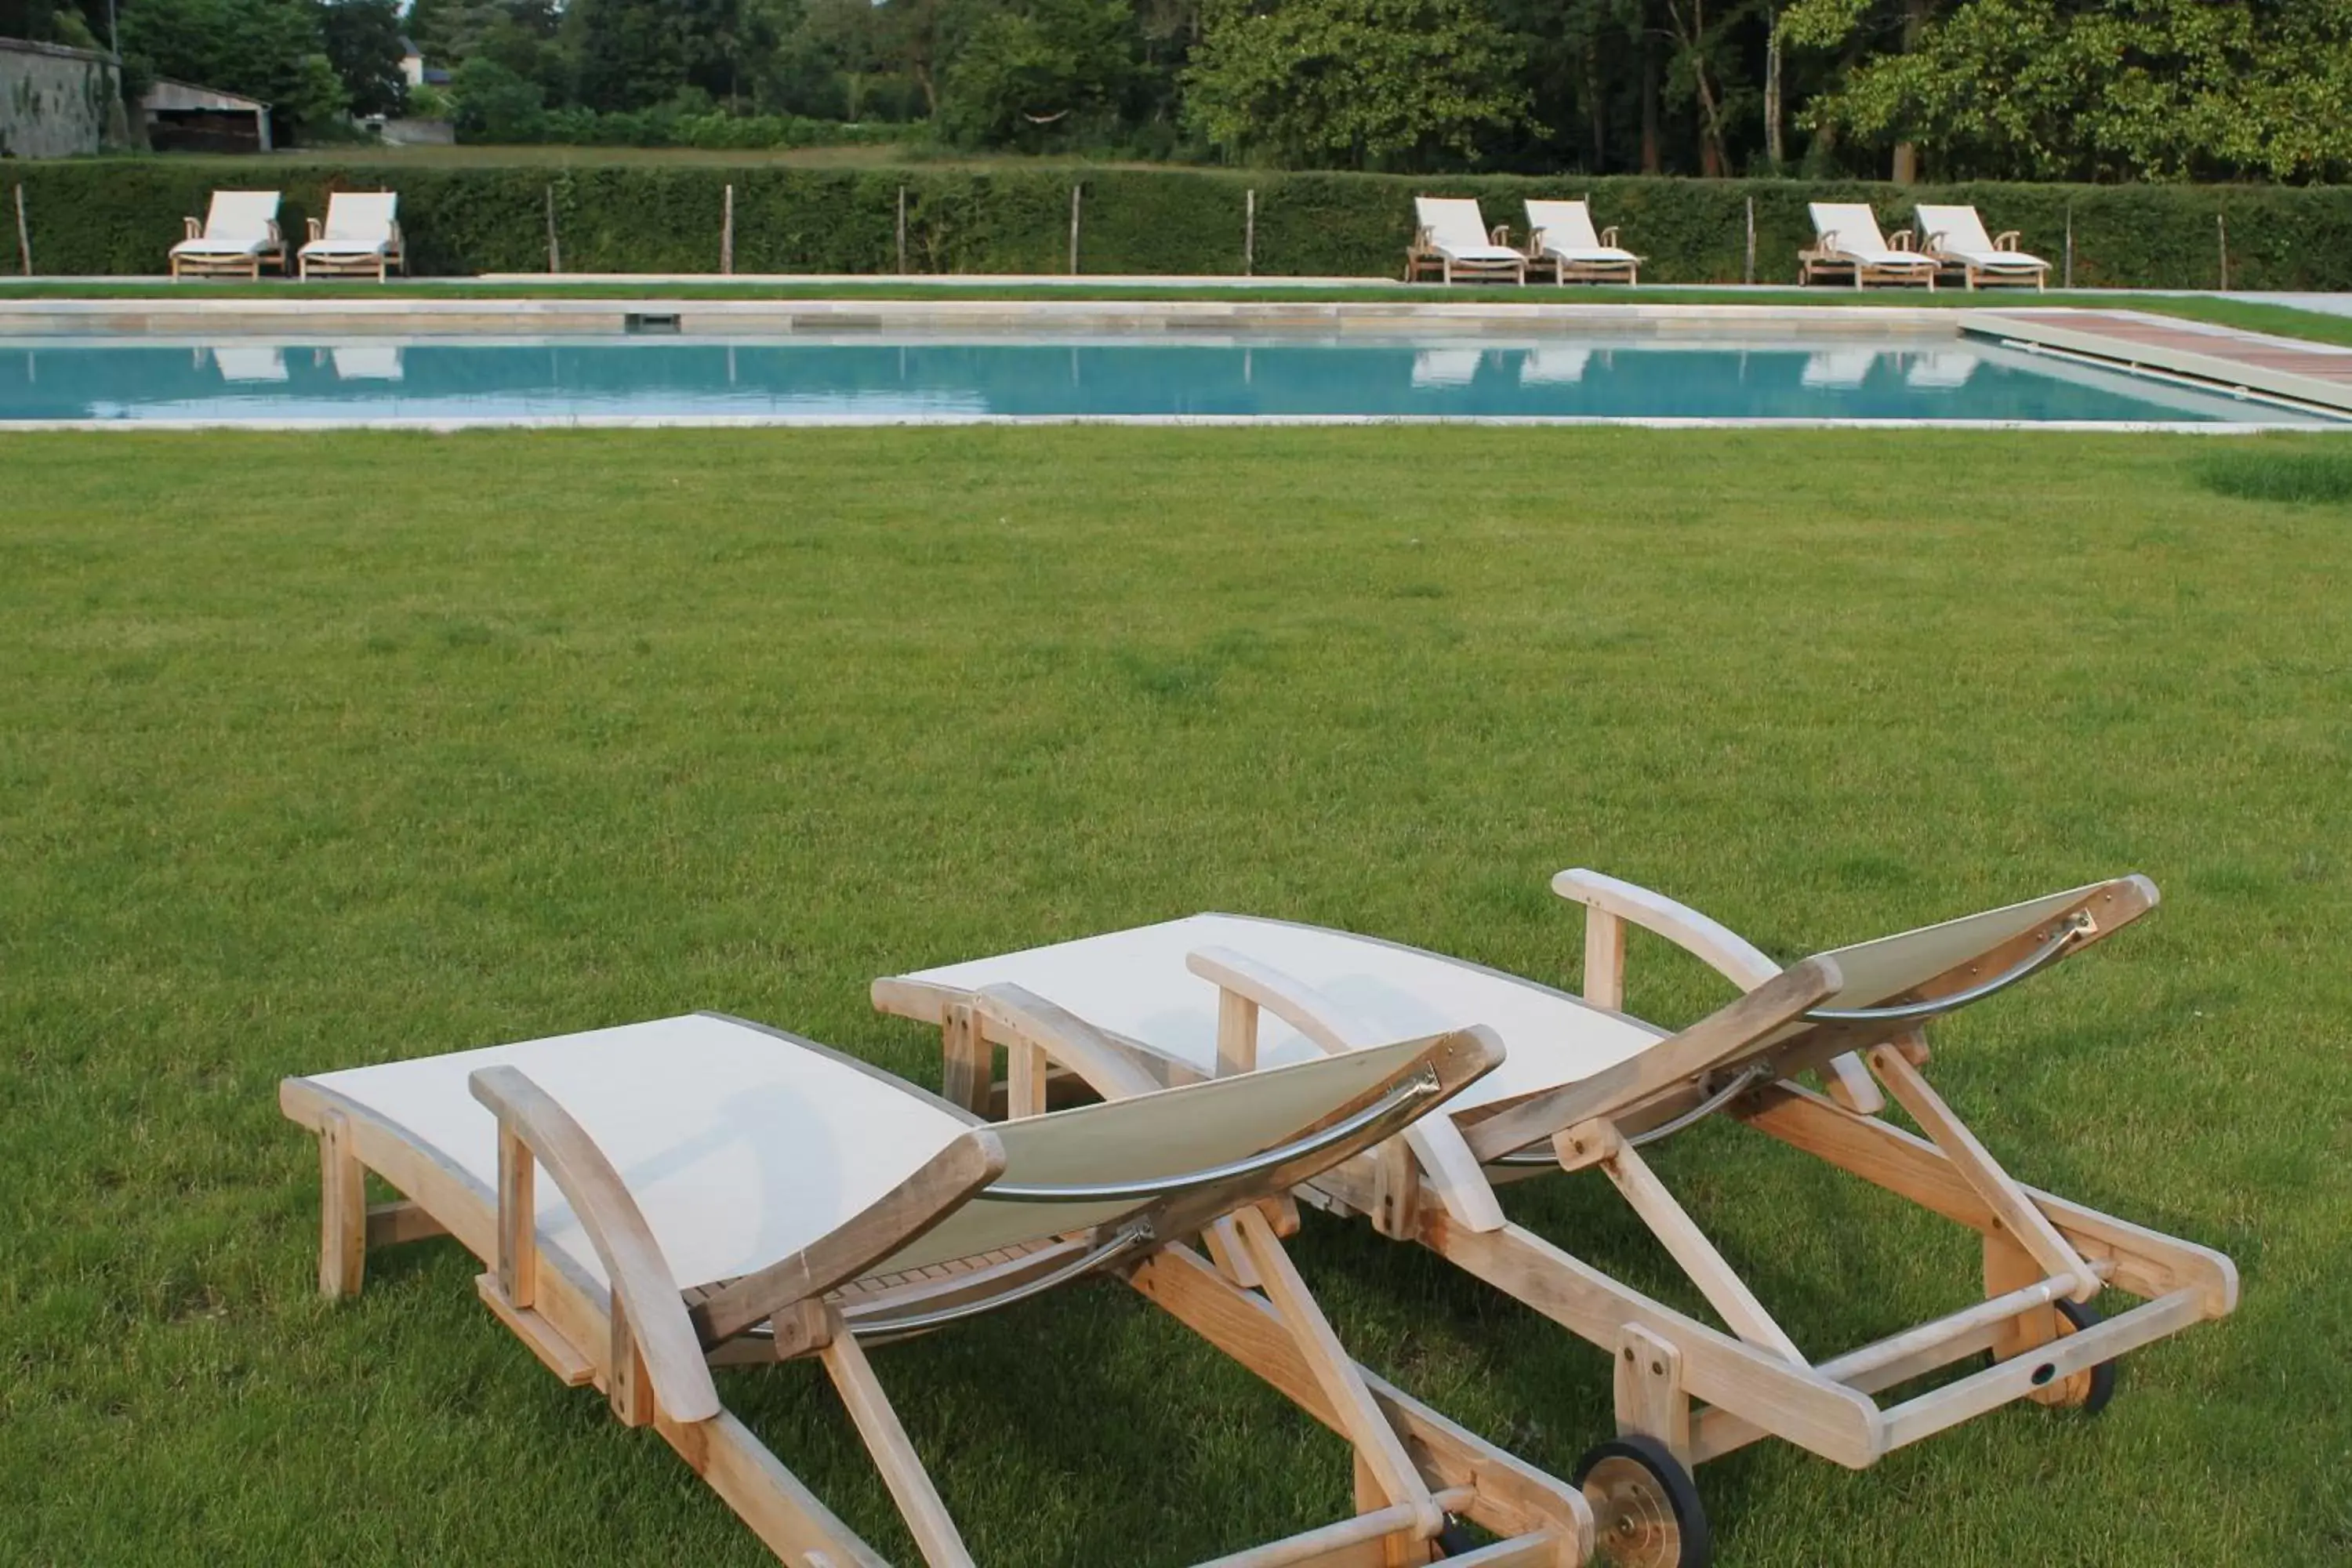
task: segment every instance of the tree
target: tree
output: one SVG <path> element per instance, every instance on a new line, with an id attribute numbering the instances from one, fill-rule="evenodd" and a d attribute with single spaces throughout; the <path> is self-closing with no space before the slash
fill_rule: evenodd
<path id="1" fill-rule="evenodd" d="M 456 104 L 455 126 L 458 134 L 467 141 L 497 143 L 524 142 L 537 140 L 545 119 L 545 94 L 541 85 L 488 58 L 478 56 L 462 64 L 453 74 L 449 91 Z"/>
<path id="2" fill-rule="evenodd" d="M 1528 95 L 1514 80 L 1523 58 L 1516 44 L 1471 0 L 1275 0 L 1263 7 L 1247 0 L 1212 0 L 1202 41 L 1185 74 L 1187 121 L 1230 159 L 1265 158 L 1291 166 L 1337 163 L 1349 166 L 1427 164 L 1448 157 L 1475 162 L 1482 133 L 1507 132 L 1528 123 Z"/>
<path id="3" fill-rule="evenodd" d="M 2213 177 L 2251 172 L 2276 179 L 2337 178 L 2352 168 L 2352 129 L 2341 109 L 2352 86 L 2352 2 L 2313 0 L 2280 6 L 2242 0 L 1974 0 L 1923 28 L 1914 50 L 1871 58 L 1811 109 L 1814 121 L 1877 142 L 1909 140 L 1934 159 L 1938 175 L 2039 178 Z"/>
<path id="4" fill-rule="evenodd" d="M 320 8 L 320 26 L 325 53 L 347 95 L 352 111 L 359 115 L 395 115 L 405 106 L 406 84 L 403 70 L 402 19 L 396 0 L 333 0 Z"/>
<path id="5" fill-rule="evenodd" d="M 981 21 L 958 50 L 942 83 L 940 119 L 948 138 L 966 144 L 1036 147 L 1048 136 L 1115 120 L 1119 100 L 1134 77 L 1140 41 L 1133 13 L 1124 0 L 1027 0 L 1018 7 L 993 12 Z"/>
<path id="6" fill-rule="evenodd" d="M 733 97 L 740 83 L 739 0 L 576 0 L 566 11 L 565 26 L 577 42 L 579 100 L 587 107 L 604 111 L 641 110 L 668 101 L 690 86 L 714 97 Z"/>
<path id="7" fill-rule="evenodd" d="M 345 91 L 326 54 L 319 9 L 310 0 L 139 0 L 122 12 L 120 21 L 126 68 L 139 74 L 172 77 L 257 98 L 271 104 L 273 119 L 289 131 L 337 119 L 346 108 Z"/>

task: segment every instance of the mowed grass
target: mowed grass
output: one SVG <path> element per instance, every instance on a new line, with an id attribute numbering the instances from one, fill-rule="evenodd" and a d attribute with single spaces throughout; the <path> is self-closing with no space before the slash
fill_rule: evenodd
<path id="1" fill-rule="evenodd" d="M 1856 1472 L 1768 1443 L 1701 1471 L 1727 1564 L 2321 1563 L 2352 1552 L 2352 509 L 2211 494 L 2196 439 L 1960 434 L 1374 429 L 11 437 L 0 449 L 0 1562 L 760 1562 L 758 1543 L 659 1442 L 551 1379 L 474 1300 L 472 1261 L 446 1241 L 378 1254 L 363 1297 L 336 1308 L 315 1297 L 316 1154 L 274 1105 L 281 1076 L 710 1007 L 763 1018 L 935 1083 L 935 1039 L 866 1005 L 873 975 L 1215 907 L 1347 926 L 1573 984 L 1580 923 L 1545 887 L 1562 865 L 1594 865 L 1681 896 L 1783 957 L 2113 873 L 2148 872 L 2166 903 L 2092 953 L 1945 1026 L 1932 1070 L 2023 1177 L 2231 1253 L 2246 1280 L 2240 1313 L 2130 1357 L 2116 1405 L 2097 1420 L 2015 1406 Z M 1184 1563 L 1339 1517 L 1349 1505 L 1341 1447 L 1129 1290 L 1098 1281 L 875 1358 L 977 1552 L 996 1563 Z M 1707 1124 L 1657 1148 L 1655 1163 L 1808 1352 L 1825 1356 L 1973 1297 L 1974 1240 L 1737 1126 Z M 1558 1473 L 1611 1429 L 1608 1358 L 1422 1254 L 1313 1216 L 1296 1250 L 1353 1350 L 1435 1405 Z M 722 1394 L 800 1474 L 897 1561 L 913 1551 L 821 1376 L 803 1366 L 722 1375 Z M 1696 1306 L 1605 1183 L 1586 1175 L 1510 1189 L 1513 1214 L 1627 1279 Z M 1646 937 L 1633 952 L 1633 1008 L 1679 1023 L 1727 988 Z M 2283 437 L 2248 449 L 2293 458 L 2326 441 Z"/>

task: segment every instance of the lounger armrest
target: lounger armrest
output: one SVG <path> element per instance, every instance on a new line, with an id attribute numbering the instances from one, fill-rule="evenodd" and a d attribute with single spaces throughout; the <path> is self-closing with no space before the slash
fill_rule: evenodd
<path id="1" fill-rule="evenodd" d="M 2012 230 L 2001 232 L 1994 237 L 1994 247 L 1996 250 L 2016 251 L 2020 248 L 2021 238 L 2021 231 Z"/>
<path id="2" fill-rule="evenodd" d="M 1003 1173 L 1007 1160 L 1000 1140 L 991 1129 L 973 1128 L 961 1134 L 883 1196 L 813 1244 L 706 1297 L 688 1314 L 701 1345 L 714 1347 L 801 1301 L 821 1297 L 918 1239 Z"/>
<path id="3" fill-rule="evenodd" d="M 1599 237 L 1600 245 L 1605 248 L 1622 248 L 1620 240 L 1620 226 L 1612 225 L 1602 229 Z"/>
<path id="4" fill-rule="evenodd" d="M 1889 249 L 1896 251 L 1915 251 L 1916 247 L 1916 235 L 1913 230 L 1898 230 L 1887 237 Z"/>
<path id="5" fill-rule="evenodd" d="M 512 1138 L 554 1180 L 594 1247 L 610 1281 L 614 1358 L 607 1379 L 617 1410 L 623 1401 L 621 1387 L 633 1374 L 630 1358 L 641 1359 L 658 1410 L 680 1424 L 711 1419 L 721 1408 L 703 1352 L 674 1278 L 641 1211 L 610 1161 L 573 1118 L 524 1073 L 509 1066 L 477 1069 L 467 1079 L 471 1094 L 499 1118 L 501 1140 Z M 500 1192 L 501 1248 L 509 1226 L 509 1193 Z"/>
<path id="6" fill-rule="evenodd" d="M 1168 1086 L 1139 1059 L 1132 1049 L 1072 1013 L 1019 985 L 1006 984 L 983 987 L 972 995 L 972 1005 L 985 1022 L 1044 1050 L 1050 1058 L 1068 1068 L 1106 1100 L 1154 1092 Z"/>
<path id="7" fill-rule="evenodd" d="M 202 221 L 193 216 L 184 217 L 184 239 L 188 240 L 195 240 L 204 237 L 204 228 Z"/>
<path id="8" fill-rule="evenodd" d="M 1491 244 L 1506 247 L 1509 247 L 1511 228 L 1507 224 L 1496 225 L 1490 229 L 1488 237 Z"/>
<path id="9" fill-rule="evenodd" d="M 306 219 L 308 229 L 308 242 L 314 243 L 323 237 L 323 228 L 321 220 L 314 216 Z"/>
<path id="10" fill-rule="evenodd" d="M 1588 868 L 1570 868 L 1556 874 L 1550 886 L 1558 896 L 1653 931 L 1690 952 L 1745 991 L 1751 990 L 1780 973 L 1782 967 L 1745 940 L 1707 917 L 1666 896 Z"/>
<path id="11" fill-rule="evenodd" d="M 1229 1028 L 1238 1027 L 1247 1037 L 1239 1046 L 1245 1071 L 1255 1067 L 1256 1010 L 1273 1013 L 1329 1055 L 1384 1044 L 1388 1041 L 1314 989 L 1232 950 L 1212 947 L 1187 954 L 1188 970 L 1221 987 L 1219 1064 L 1237 1047 L 1227 1037 Z M 1454 1220 L 1475 1232 L 1499 1229 L 1506 1221 L 1498 1203 L 1450 1115 L 1429 1115 L 1405 1131 L 1404 1137 L 1430 1185 Z M 1236 1002 L 1248 1009 L 1247 1016 L 1235 1016 Z"/>
<path id="12" fill-rule="evenodd" d="M 267 220 L 266 232 L 268 247 L 275 249 L 282 248 L 285 243 L 282 228 L 278 219 L 272 218 Z"/>

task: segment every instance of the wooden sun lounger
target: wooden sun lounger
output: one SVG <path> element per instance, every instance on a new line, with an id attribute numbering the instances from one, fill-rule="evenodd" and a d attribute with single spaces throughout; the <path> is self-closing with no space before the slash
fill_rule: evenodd
<path id="1" fill-rule="evenodd" d="M 300 278 L 372 276 L 383 282 L 393 268 L 406 273 L 404 244 L 397 215 L 397 192 L 332 192 L 324 223 L 315 217 L 309 220 L 309 238 L 296 256 Z"/>
<path id="2" fill-rule="evenodd" d="M 989 1047 L 1007 1047 L 1013 1105 L 1043 1104 L 1051 1064 L 1111 1042 L 1171 1082 L 1237 1074 L 1405 1033 L 1480 1020 L 1506 1042 L 1504 1066 L 1401 1138 L 1318 1176 L 1301 1197 L 1430 1248 L 1615 1356 L 1617 1442 L 1597 1447 L 1574 1473 L 1594 1501 L 1602 1535 L 1633 1527 L 1647 1543 L 1629 1560 L 1685 1565 L 1704 1561 L 1707 1529 L 1688 1468 L 1771 1435 L 1857 1469 L 1897 1448 L 2008 1403 L 2104 1404 L 2116 1356 L 2235 1307 L 2237 1277 L 2228 1258 L 2019 1184 L 1927 1082 L 1925 1026 L 2108 936 L 2155 904 L 2154 886 L 2134 876 L 1779 966 L 1725 928 L 1664 897 L 1586 870 L 1555 878 L 1555 891 L 1587 907 L 1584 996 L 1377 939 L 1270 921 L 1212 914 L 876 982 L 877 1007 L 942 1026 L 950 1097 L 990 1104 Z M 1805 1354 L 1644 1162 L 1640 1147 L 1711 1113 L 1726 1114 L 1980 1233 L 1983 1300 L 1972 1307 L 1822 1361 Z M 1669 1308 L 1504 1216 L 1493 1188 L 1505 1180 L 1596 1167 L 1614 1184 L 1714 1309 L 1724 1329 Z M 1663 934 L 1741 986 L 1745 994 L 1700 1022 L 1671 1035 L 1621 1012 L 1627 926 Z M 1990 1365 L 1884 1406 L 1871 1396 L 1990 1350 Z M 2086 1304 L 2111 1287 L 2144 1302 L 2102 1322 Z M 1889 1094 L 1927 1134 L 1919 1138 L 1878 1116 Z M 1830 1094 L 1790 1080 L 1817 1069 Z"/>
<path id="3" fill-rule="evenodd" d="M 1475 199 L 1417 197 L 1415 204 L 1416 230 L 1408 247 L 1403 276 L 1405 283 L 1418 282 L 1425 273 L 1434 273 L 1448 286 L 1459 279 L 1488 279 L 1522 284 L 1527 280 L 1528 257 L 1509 247 L 1507 225 L 1487 229 Z"/>
<path id="4" fill-rule="evenodd" d="M 1815 246 L 1800 250 L 1800 286 L 1809 285 L 1818 278 L 1848 278 L 1858 291 L 1872 283 L 1922 284 L 1933 293 L 1940 264 L 1914 249 L 1911 231 L 1898 231 L 1891 243 L 1881 233 L 1874 215 L 1867 204 L 1811 203 L 1809 208 L 1818 234 Z"/>
<path id="5" fill-rule="evenodd" d="M 280 195 L 278 191 L 219 191 L 212 193 L 205 218 L 201 222 L 192 216 L 184 219 L 185 237 L 172 247 L 168 257 L 171 278 L 241 275 L 257 281 L 265 265 L 285 273 L 288 260 L 287 246 L 278 220 Z"/>
<path id="6" fill-rule="evenodd" d="M 840 1395 L 928 1564 L 961 1568 L 972 1559 L 867 1359 L 866 1347 L 932 1330 L 1099 1272 L 1119 1275 L 1349 1442 L 1356 1456 L 1356 1515 L 1221 1561 L 1232 1564 L 1423 1563 L 1465 1517 L 1503 1539 L 1472 1553 L 1478 1563 L 1572 1568 L 1591 1550 L 1591 1513 L 1582 1496 L 1440 1417 L 1349 1360 L 1280 1244 L 1297 1223 L 1286 1192 L 1378 1142 L 1475 1079 L 1500 1058 L 1490 1034 L 1454 1030 L 1254 1079 L 1174 1089 L 1096 1062 L 1104 1103 L 992 1126 L 898 1079 L 807 1041 L 720 1015 L 694 1016 L 284 1081 L 281 1108 L 319 1137 L 322 1174 L 320 1288 L 331 1299 L 359 1291 L 369 1248 L 448 1234 L 489 1266 L 476 1282 L 483 1302 L 567 1384 L 599 1388 L 623 1424 L 655 1428 L 782 1560 L 800 1568 L 877 1568 L 882 1560 L 721 1405 L 709 1368 L 817 1358 Z M 371 1171 L 405 1195 L 372 1207 L 364 1198 Z M 1186 1243 L 1205 1232 L 1209 1258 Z"/>
<path id="7" fill-rule="evenodd" d="M 2044 292 L 2051 263 L 2020 249 L 2021 232 L 2013 230 L 1990 236 L 1974 205 L 1921 204 L 1916 209 L 1915 219 L 1924 238 L 1924 251 L 1942 268 L 1959 272 L 1968 289 L 2004 283 L 2032 286 Z"/>

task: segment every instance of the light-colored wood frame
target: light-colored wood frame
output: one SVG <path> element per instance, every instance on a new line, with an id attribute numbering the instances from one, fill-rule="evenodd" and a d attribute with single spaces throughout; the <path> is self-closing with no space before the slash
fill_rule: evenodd
<path id="1" fill-rule="evenodd" d="M 1848 278 L 1857 291 L 1874 282 L 1901 286 L 1922 284 L 1932 293 L 1936 290 L 1938 268 L 1934 266 L 1907 268 L 1864 261 L 1856 254 L 1840 247 L 1834 230 L 1818 236 L 1814 246 L 1800 249 L 1800 286 L 1809 286 L 1817 279 Z M 1913 233 L 1907 229 L 1885 237 L 1889 250 L 1907 252 L 1915 250 Z"/>
<path id="2" fill-rule="evenodd" d="M 654 1428 L 782 1561 L 807 1568 L 882 1568 L 883 1561 L 719 1402 L 709 1367 L 813 1357 L 822 1363 L 929 1568 L 971 1568 L 971 1555 L 857 1339 L 856 1325 L 990 1297 L 1055 1271 L 1092 1245 L 1083 1235 L 890 1278 L 865 1272 L 941 1220 L 1004 1171 L 1003 1146 L 977 1123 L 905 1182 L 815 1245 L 742 1279 L 680 1289 L 620 1175 L 563 1108 L 512 1067 L 473 1073 L 471 1091 L 498 1120 L 499 1161 L 495 1191 L 388 1119 L 311 1079 L 289 1079 L 279 1089 L 282 1110 L 319 1137 L 322 1176 L 320 1286 L 332 1298 L 360 1291 L 368 1246 L 448 1234 L 490 1267 L 476 1282 L 484 1303 L 566 1384 L 602 1389 L 618 1420 Z M 1152 1244 L 1116 1265 L 1130 1283 L 1349 1442 L 1357 1457 L 1358 1515 L 1222 1561 L 1232 1564 L 1427 1563 L 1448 1514 L 1468 1517 L 1504 1539 L 1486 1562 L 1574 1568 L 1591 1554 L 1595 1523 L 1586 1499 L 1388 1386 L 1348 1358 L 1280 1242 L 1297 1220 L 1282 1192 L 1395 1131 L 1393 1114 L 1328 1150 L 1252 1176 L 1161 1200 L 1140 1217 Z M 1326 1119 L 1346 1116 L 1424 1073 L 1448 1096 L 1500 1060 L 1492 1037 L 1475 1030 L 1435 1037 L 1407 1065 Z M 1034 1026 L 1061 1024 L 1058 1049 L 1086 1061 L 1093 1090 L 1110 1099 L 1161 1088 L 1118 1050 L 1089 1055 L 1081 1026 L 1016 994 L 991 999 L 990 1011 Z M 611 1286 L 599 1286 L 563 1254 L 539 1245 L 536 1181 L 552 1180 L 585 1229 Z M 1175 1238 L 1213 1228 L 1249 1275 L 1239 1284 Z M 407 1195 L 372 1211 L 363 1201 L 370 1171 Z"/>
<path id="3" fill-rule="evenodd" d="M 1435 245 L 1427 226 L 1417 226 L 1408 245 L 1402 281 L 1411 284 L 1423 280 L 1423 274 L 1433 272 L 1442 282 L 1449 286 L 1455 282 L 1457 272 L 1464 280 L 1508 281 L 1524 286 L 1528 280 L 1528 258 L 1516 251 L 1514 260 L 1453 260 Z M 1510 225 L 1497 225 L 1488 230 L 1488 243 L 1509 247 Z"/>
<path id="4" fill-rule="evenodd" d="M 1297 1194 L 1310 1205 L 1417 1241 L 1618 1358 L 1617 1427 L 1654 1437 L 1692 1465 L 1774 1435 L 1852 1468 L 2008 1402 L 2080 1400 L 2089 1367 L 2235 1308 L 2237 1271 L 2224 1254 L 2124 1222 L 2015 1181 L 1927 1082 L 1925 1044 L 1910 1023 L 1808 1020 L 1843 984 L 1834 959 L 1819 955 L 1784 970 L 1723 926 L 1663 895 L 1586 870 L 1555 878 L 1555 891 L 1586 908 L 1584 999 L 1613 1012 L 1622 1009 L 1626 925 L 1641 925 L 1684 948 L 1744 988 L 1732 1004 L 1627 1061 L 1571 1086 L 1423 1119 L 1454 1123 L 1485 1184 L 1540 1173 L 1494 1163 L 1549 1140 L 1554 1170 L 1601 1169 L 1730 1330 L 1675 1311 L 1521 1226 L 1469 1222 L 1460 1171 L 1448 1162 L 1438 1174 L 1405 1138 L 1331 1169 Z M 1755 1063 L 1770 1072 L 1722 1108 L 1733 1119 L 1980 1233 L 1985 1260 L 1982 1302 L 1822 1362 L 1810 1361 L 1635 1151 L 1635 1139 L 1709 1099 L 1717 1077 Z M 2154 886 L 2135 876 L 2095 885 L 2045 921 L 1887 1002 L 1956 995 L 2093 915 L 2076 946 L 2102 940 L 2156 904 Z M 1226 952 L 1192 958 L 1193 971 L 1279 1015 L 1326 1048 L 1356 1027 L 1325 998 Z M 959 1005 L 954 991 L 895 979 L 875 984 L 877 1007 L 934 1023 Z M 2084 1330 L 2063 1333 L 2053 1302 L 2086 1300 L 2113 1286 L 2144 1303 Z M 1883 1406 L 1871 1395 L 1981 1352 L 1995 1352 L 1993 1364 L 1922 1394 Z M 1928 1134 L 1904 1132 L 1876 1115 L 1891 1094 Z M 1820 1069 L 1834 1099 L 1789 1080 Z"/>
<path id="5" fill-rule="evenodd" d="M 168 257 L 172 279 L 176 281 L 185 277 L 245 276 L 257 282 L 264 265 L 273 266 L 282 276 L 288 269 L 288 247 L 277 218 L 268 220 L 268 246 L 262 250 L 236 256 L 182 253 L 175 246 Z M 184 231 L 183 244 L 205 237 L 205 221 L 192 216 L 184 218 Z"/>
<path id="6" fill-rule="evenodd" d="M 2045 292 L 2051 264 L 2044 258 L 2025 257 L 2020 250 L 2022 231 L 2008 230 L 1993 237 L 1994 250 L 2018 253 L 2015 262 L 1990 266 L 1945 250 L 1938 242 L 1945 237 L 1941 232 L 1927 235 L 1921 252 L 1937 262 L 1945 271 L 1959 271 L 1969 292 L 1982 286 L 2031 283 L 2040 292 Z"/>
<path id="7" fill-rule="evenodd" d="M 373 276 L 380 282 L 387 280 L 390 270 L 396 268 L 404 277 L 406 273 L 404 238 L 397 217 L 388 224 L 388 243 L 382 251 L 310 255 L 307 247 L 324 238 L 322 219 L 313 216 L 307 219 L 308 242 L 296 255 L 299 279 Z"/>

